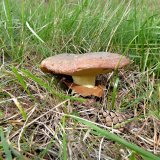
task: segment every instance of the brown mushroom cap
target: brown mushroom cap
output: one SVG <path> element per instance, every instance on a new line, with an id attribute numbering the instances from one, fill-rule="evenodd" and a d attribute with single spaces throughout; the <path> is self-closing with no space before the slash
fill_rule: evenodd
<path id="1" fill-rule="evenodd" d="M 105 52 L 92 52 L 94 53 L 76 54 L 69 54 L 65 53 L 57 55 L 47 58 L 46 59 L 42 61 L 41 66 L 42 71 L 51 73 L 60 74 L 70 75 L 74 76 L 87 75 L 94 75 L 99 74 L 106 73 L 112 70 L 119 68 L 121 68 L 129 64 L 130 62 L 129 58 L 126 58 L 125 56 L 113 53 Z"/>

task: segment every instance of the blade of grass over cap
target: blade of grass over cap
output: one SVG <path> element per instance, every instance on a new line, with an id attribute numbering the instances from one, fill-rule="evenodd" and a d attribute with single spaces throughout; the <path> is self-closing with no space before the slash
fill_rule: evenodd
<path id="1" fill-rule="evenodd" d="M 84 119 L 73 115 L 67 115 L 72 118 L 73 118 L 82 123 L 93 129 L 93 130 L 97 132 L 97 134 L 98 134 L 105 137 L 122 145 L 134 151 L 142 156 L 144 156 L 144 157 L 156 160 L 160 160 L 160 157 L 155 156 L 155 155 L 150 152 L 149 152 L 138 146 L 136 144 L 130 143 L 124 139 L 114 134 L 109 132 L 109 131 L 102 129 L 94 124 L 90 121 Z"/>

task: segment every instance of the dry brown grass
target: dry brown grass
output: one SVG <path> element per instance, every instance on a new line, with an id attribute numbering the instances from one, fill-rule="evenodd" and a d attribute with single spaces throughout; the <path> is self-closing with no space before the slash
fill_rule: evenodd
<path id="1" fill-rule="evenodd" d="M 121 70 L 119 73 L 120 82 L 116 99 L 116 104 L 114 110 L 129 112 L 134 114 L 134 118 L 121 129 L 114 129 L 97 120 L 97 108 L 95 113 L 95 107 L 99 108 L 99 110 L 108 108 L 111 104 L 111 100 L 113 85 L 113 74 L 104 75 L 98 77 L 98 81 L 106 85 L 105 96 L 101 101 L 97 100 L 98 106 L 94 105 L 85 105 L 79 102 L 76 107 L 73 102 L 69 100 L 61 100 L 49 93 L 47 90 L 28 78 L 24 78 L 31 93 L 34 99 L 29 96 L 24 90 L 24 89 L 19 83 L 12 72 L 9 65 L 5 64 L 1 69 L 1 75 L 0 80 L 2 81 L 0 93 L 0 108 L 3 113 L 3 116 L 1 116 L 0 123 L 6 134 L 8 142 L 10 143 L 17 152 L 21 152 L 27 159 L 46 159 L 61 159 L 63 156 L 63 134 L 65 130 L 67 137 L 67 149 L 68 159 L 72 159 L 76 160 L 83 159 L 118 159 L 118 158 L 126 160 L 131 153 L 131 151 L 123 147 L 100 136 L 93 134 L 89 127 L 85 126 L 70 118 L 65 118 L 65 128 L 63 125 L 64 114 L 75 114 L 92 121 L 103 128 L 109 130 L 114 133 L 117 134 L 131 142 L 133 142 L 146 149 L 156 154 L 160 155 L 160 128 L 159 130 L 160 121 L 158 118 L 149 112 L 149 107 L 151 103 L 147 103 L 145 97 L 143 97 L 137 100 L 140 95 L 146 91 L 147 84 L 145 79 L 143 79 L 143 75 L 138 71 L 138 67 L 132 72 L 129 67 L 127 71 Z M 39 69 L 38 65 L 33 68 L 31 64 L 27 66 L 33 73 L 48 83 L 58 91 L 56 92 L 62 92 L 58 84 L 54 83 L 54 78 L 45 76 Z M 27 119 L 24 120 L 14 100 L 12 100 L 15 98 L 27 113 Z M 148 82 L 152 82 L 152 76 L 147 79 Z M 142 90 L 139 90 L 139 84 L 143 85 Z M 19 69 L 19 73 L 24 76 L 22 72 Z"/>

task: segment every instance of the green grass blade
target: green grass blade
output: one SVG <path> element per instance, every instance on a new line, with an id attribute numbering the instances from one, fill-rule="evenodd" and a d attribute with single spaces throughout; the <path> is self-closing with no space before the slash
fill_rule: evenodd
<path id="1" fill-rule="evenodd" d="M 3 111 L 1 109 L 0 111 L 0 117 L 1 119 L 4 115 Z"/>
<path id="2" fill-rule="evenodd" d="M 65 124 L 66 118 L 65 115 L 62 119 L 63 135 L 63 160 L 67 160 L 67 139 L 65 131 Z"/>
<path id="3" fill-rule="evenodd" d="M 112 95 L 112 110 L 115 109 L 115 104 L 117 95 L 117 91 L 119 80 L 119 78 L 117 76 L 115 81 L 113 90 Z"/>
<path id="4" fill-rule="evenodd" d="M 12 97 L 15 104 L 19 110 L 24 120 L 28 119 L 27 118 L 27 114 L 24 109 L 21 105 L 17 99 L 18 98 Z"/>
<path id="5" fill-rule="evenodd" d="M 144 157 L 156 160 L 160 160 L 160 157 L 158 157 L 151 153 L 136 145 L 137 144 L 130 143 L 124 139 L 114 134 L 109 132 L 109 131 L 102 129 L 95 125 L 91 122 L 81 118 L 73 115 L 69 115 L 69 117 L 71 117 L 84 124 L 88 126 L 97 132 L 97 134 L 101 134 L 100 135 L 105 137 L 122 145 L 134 151 Z"/>
<path id="6" fill-rule="evenodd" d="M 19 56 L 21 60 L 22 59 L 24 52 L 25 37 L 25 2 L 24 1 L 26 0 L 22 0 L 21 3 L 21 25 L 20 40 L 20 44 L 17 56 L 17 59 Z"/>
<path id="7" fill-rule="evenodd" d="M 60 98 L 65 99 L 70 99 L 70 100 L 83 102 L 86 101 L 82 98 L 77 98 L 65 95 L 61 93 L 56 92 L 55 90 L 42 80 L 31 73 L 30 71 L 22 69 L 22 72 L 29 78 L 30 78 L 41 86 L 48 90 L 50 92 L 54 95 Z"/>
<path id="8" fill-rule="evenodd" d="M 3 129 L 0 127 L 0 133 L 1 143 L 6 156 L 6 160 L 12 160 L 12 157 L 10 149 L 6 139 L 4 135 Z"/>
<path id="9" fill-rule="evenodd" d="M 22 0 L 21 5 L 21 17 L 22 29 L 22 33 L 24 31 L 25 19 L 25 11 L 24 13 L 25 7 L 25 0 Z"/>
<path id="10" fill-rule="evenodd" d="M 150 158 L 142 156 L 143 158 L 143 160 L 152 160 Z"/>
<path id="11" fill-rule="evenodd" d="M 20 112 L 24 120 L 28 119 L 27 118 L 27 114 L 17 99 L 17 98 L 10 93 L 6 91 L 7 94 L 11 96 L 14 103 Z"/>
<path id="12" fill-rule="evenodd" d="M 27 21 L 26 24 L 26 25 L 28 28 L 37 39 L 43 43 L 45 43 L 39 36 L 31 27 Z"/>
<path id="13" fill-rule="evenodd" d="M 53 146 L 55 143 L 54 137 L 42 152 L 39 152 L 41 153 L 37 156 L 39 160 L 40 159 L 43 159 L 44 157 L 48 152 L 48 150 L 52 148 L 53 147 L 55 146 Z"/>
<path id="14" fill-rule="evenodd" d="M 13 66 L 12 71 L 15 75 L 18 80 L 26 92 L 33 98 L 33 97 L 27 87 L 27 86 L 26 82 L 25 82 L 23 77 L 19 74 L 17 69 L 14 67 Z"/>
<path id="15" fill-rule="evenodd" d="M 129 160 L 137 160 L 136 157 L 136 153 L 134 152 L 133 151 L 129 157 Z"/>
<path id="16" fill-rule="evenodd" d="M 160 101 L 160 83 L 159 83 L 157 88 L 158 96 L 158 97 Z M 160 107 L 158 107 L 158 113 L 160 116 Z M 160 102 L 159 102 L 159 103 L 160 103 Z"/>
<path id="17" fill-rule="evenodd" d="M 9 0 L 3 0 L 3 6 L 6 18 L 7 30 L 11 43 L 11 46 L 13 54 L 14 54 L 14 41 L 13 26 L 12 19 L 10 5 Z M 15 55 L 11 55 L 12 57 Z"/>

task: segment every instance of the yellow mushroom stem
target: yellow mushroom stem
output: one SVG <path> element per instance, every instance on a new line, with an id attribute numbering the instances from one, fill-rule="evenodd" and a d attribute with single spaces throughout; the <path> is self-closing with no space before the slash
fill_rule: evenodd
<path id="1" fill-rule="evenodd" d="M 86 76 L 72 76 L 73 80 L 74 83 L 78 85 L 84 86 L 90 88 L 94 88 L 95 87 L 96 75 L 92 75 L 88 76 L 84 75 Z"/>

